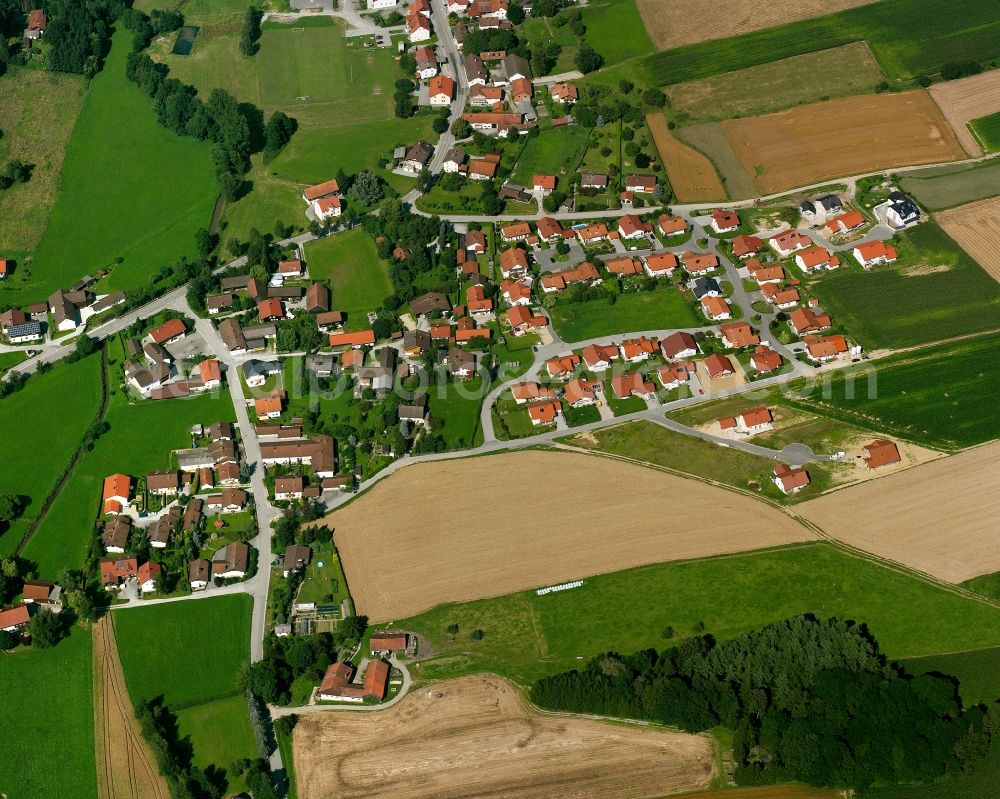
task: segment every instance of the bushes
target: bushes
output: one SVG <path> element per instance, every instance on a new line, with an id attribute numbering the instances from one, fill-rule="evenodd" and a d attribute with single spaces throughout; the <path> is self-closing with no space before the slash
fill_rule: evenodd
<path id="1" fill-rule="evenodd" d="M 246 56 L 253 56 L 259 51 L 259 42 L 262 32 L 261 27 L 262 11 L 258 8 L 254 6 L 249 6 L 246 11 L 239 45 L 241 53 Z"/>

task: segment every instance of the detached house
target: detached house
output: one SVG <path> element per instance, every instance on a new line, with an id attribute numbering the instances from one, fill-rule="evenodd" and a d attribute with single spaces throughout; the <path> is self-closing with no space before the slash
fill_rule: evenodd
<path id="1" fill-rule="evenodd" d="M 549 90 L 550 96 L 553 100 L 567 104 L 572 104 L 578 102 L 578 92 L 576 88 L 573 84 L 566 82 L 562 82 L 550 85 Z"/>
<path id="2" fill-rule="evenodd" d="M 691 376 L 695 371 L 695 365 L 689 361 L 679 363 L 675 363 L 657 368 L 657 377 L 664 389 L 671 390 L 679 387 L 680 385 L 689 381 Z"/>
<path id="3" fill-rule="evenodd" d="M 574 408 L 589 406 L 595 404 L 603 390 L 603 385 L 601 381 L 595 380 L 574 379 L 566 384 L 564 388 L 564 396 L 567 403 Z"/>
<path id="4" fill-rule="evenodd" d="M 793 229 L 778 234 L 770 238 L 768 242 L 771 248 L 777 253 L 779 257 L 788 257 L 797 251 L 802 250 L 812 245 L 812 240 L 808 237 Z"/>
<path id="5" fill-rule="evenodd" d="M 302 194 L 303 198 L 318 221 L 340 216 L 342 211 L 339 193 L 339 185 L 335 178 L 322 183 L 307 187 Z"/>
<path id="6" fill-rule="evenodd" d="M 886 218 L 888 223 L 897 230 L 919 222 L 921 212 L 915 202 L 903 193 L 894 191 L 889 194 L 886 204 Z"/>
<path id="7" fill-rule="evenodd" d="M 658 347 L 657 343 L 651 339 L 644 337 L 640 337 L 635 339 L 628 339 L 623 341 L 620 346 L 620 350 L 623 360 L 632 363 L 637 363 L 647 361 L 651 355 L 655 353 Z"/>
<path id="8" fill-rule="evenodd" d="M 789 314 L 788 320 L 792 329 L 798 336 L 827 329 L 831 326 L 831 320 L 828 314 L 817 314 L 812 309 L 798 307 Z"/>
<path id="9" fill-rule="evenodd" d="M 714 296 L 705 296 L 700 300 L 702 311 L 709 320 L 717 321 L 732 319 L 732 313 L 731 308 L 726 300 L 720 297 Z"/>
<path id="10" fill-rule="evenodd" d="M 721 341 L 724 347 L 732 349 L 754 346 L 760 343 L 760 338 L 753 331 L 752 327 L 746 321 L 738 321 L 720 326 L 720 333 Z"/>
<path id="11" fill-rule="evenodd" d="M 523 279 L 527 274 L 529 266 L 526 251 L 518 247 L 513 247 L 500 253 L 498 261 L 503 279 Z"/>
<path id="12" fill-rule="evenodd" d="M 455 92 L 455 82 L 449 77 L 442 75 L 436 75 L 430 79 L 429 86 L 429 101 L 431 106 L 441 107 L 445 107 L 449 106 L 454 98 Z"/>
<path id="13" fill-rule="evenodd" d="M 796 306 L 800 300 L 800 292 L 794 287 L 782 288 L 773 283 L 767 283 L 761 287 L 761 292 L 765 300 L 780 310 L 785 310 Z"/>
<path id="14" fill-rule="evenodd" d="M 708 273 L 718 268 L 719 264 L 718 256 L 713 253 L 703 253 L 685 252 L 682 256 L 682 260 L 686 271 L 690 274 L 695 275 Z"/>
<path id="15" fill-rule="evenodd" d="M 763 241 L 759 237 L 748 235 L 739 235 L 732 240 L 733 256 L 741 260 L 755 256 L 763 249 L 764 245 Z"/>
<path id="16" fill-rule="evenodd" d="M 803 340 L 806 346 L 806 351 L 810 359 L 819 363 L 823 363 L 837 359 L 849 354 L 850 349 L 845 337 L 838 335 L 825 336 L 807 335 Z"/>
<path id="17" fill-rule="evenodd" d="M 581 244 L 587 245 L 606 240 L 608 237 L 608 227 L 603 223 L 592 224 L 576 229 L 575 233 Z"/>
<path id="18" fill-rule="evenodd" d="M 618 399 L 623 399 L 633 396 L 637 396 L 645 400 L 655 399 L 655 387 L 653 383 L 647 380 L 641 372 L 630 371 L 612 376 L 611 381 L 612 390 Z"/>
<path id="19" fill-rule="evenodd" d="M 795 264 L 807 275 L 819 270 L 833 270 L 840 266 L 839 258 L 823 247 L 814 245 L 798 252 L 795 257 Z"/>
<path id="20" fill-rule="evenodd" d="M 527 239 L 531 234 L 531 228 L 529 222 L 514 222 L 503 225 L 500 229 L 500 234 L 502 239 L 508 242 L 521 241 Z"/>
<path id="21" fill-rule="evenodd" d="M 641 239 L 652 233 L 652 225 L 648 223 L 644 223 L 638 216 L 632 214 L 628 214 L 621 217 L 618 221 L 618 231 L 621 238 L 627 240 L 634 240 Z"/>
<path id="22" fill-rule="evenodd" d="M 684 359 L 694 356 L 698 353 L 698 346 L 696 341 L 692 335 L 683 331 L 679 331 L 669 335 L 660 342 L 660 349 L 664 357 L 669 360 Z"/>
<path id="23" fill-rule="evenodd" d="M 873 241 L 856 246 L 853 250 L 853 256 L 866 270 L 878 265 L 884 265 L 896 262 L 898 255 L 897 250 L 881 241 Z"/>
<path id="24" fill-rule="evenodd" d="M 565 379 L 573 373 L 580 362 L 580 357 L 574 354 L 570 354 L 572 355 L 553 358 L 546 361 L 545 366 L 547 372 L 550 378 L 557 379 Z"/>
<path id="25" fill-rule="evenodd" d="M 792 468 L 787 464 L 781 463 L 773 469 L 773 480 L 776 486 L 785 494 L 790 494 L 797 493 L 810 484 L 810 480 L 808 473 L 802 468 Z"/>
<path id="26" fill-rule="evenodd" d="M 558 416 L 562 414 L 562 406 L 558 401 L 552 400 L 546 400 L 529 405 L 527 409 L 533 426 L 553 424 Z"/>
<path id="27" fill-rule="evenodd" d="M 509 308 L 506 312 L 506 317 L 510 325 L 515 336 L 519 336 L 530 330 L 543 328 L 547 326 L 547 319 L 543 316 L 539 316 L 532 314 L 523 304 Z"/>
<path id="28" fill-rule="evenodd" d="M 643 259 L 644 270 L 650 277 L 661 277 L 671 275 L 680 263 L 678 258 L 674 253 L 666 252 L 647 256 Z"/>
<path id="29" fill-rule="evenodd" d="M 836 217 L 826 222 L 825 227 L 828 233 L 832 235 L 852 232 L 862 227 L 866 222 L 865 218 L 859 211 L 853 210 Z"/>
<path id="30" fill-rule="evenodd" d="M 875 469 L 883 466 L 895 464 L 901 461 L 900 455 L 897 447 L 894 443 L 888 440 L 876 440 L 871 443 L 864 446 L 863 451 L 863 459 L 868 469 Z"/>
<path id="31" fill-rule="evenodd" d="M 710 225 L 713 231 L 720 234 L 736 231 L 740 225 L 740 220 L 737 213 L 728 210 L 714 209 L 710 215 Z"/>
<path id="32" fill-rule="evenodd" d="M 761 374 L 768 374 L 780 368 L 783 362 L 781 355 L 775 351 L 764 345 L 758 345 L 751 357 L 751 365 L 754 370 Z"/>
<path id="33" fill-rule="evenodd" d="M 585 347 L 582 351 L 582 356 L 588 370 L 595 372 L 599 372 L 607 370 L 611 365 L 613 360 L 617 360 L 619 356 L 619 352 L 617 347 L 613 345 L 598 345 L 592 344 Z"/>
<path id="34" fill-rule="evenodd" d="M 688 221 L 682 217 L 663 214 L 657 219 L 657 225 L 664 236 L 680 235 L 686 233 L 688 229 Z"/>
<path id="35" fill-rule="evenodd" d="M 721 430 L 731 430 L 744 435 L 752 435 L 773 429 L 773 418 L 769 410 L 765 407 L 759 407 L 742 412 L 738 416 L 724 417 L 718 420 Z"/>
<path id="36" fill-rule="evenodd" d="M 652 193 L 656 187 L 657 181 L 655 175 L 641 174 L 627 174 L 625 181 L 625 190 L 631 192 Z"/>
<path id="37" fill-rule="evenodd" d="M 414 54 L 416 62 L 416 75 L 419 80 L 427 80 L 438 74 L 438 62 L 433 48 L 428 46 L 421 46 L 416 49 Z"/>

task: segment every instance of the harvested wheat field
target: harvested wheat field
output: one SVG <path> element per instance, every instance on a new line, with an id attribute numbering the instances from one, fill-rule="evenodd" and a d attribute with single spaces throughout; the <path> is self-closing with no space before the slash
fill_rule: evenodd
<path id="1" fill-rule="evenodd" d="M 94 715 L 98 794 L 101 799 L 169 799 L 170 793 L 153 757 L 144 740 L 127 691 L 110 616 L 103 616 L 93 628 Z"/>
<path id="2" fill-rule="evenodd" d="M 442 603 L 470 601 L 653 563 L 742 551 L 813 539 L 813 534 L 781 511 L 749 497 L 640 466 L 574 453 L 529 451 L 413 465 L 384 480 L 349 505 L 321 521 L 332 528 L 357 610 L 377 623 L 415 615 Z M 695 515 L 677 511 L 681 503 L 685 508 L 712 507 L 712 513 Z"/>
<path id="3" fill-rule="evenodd" d="M 1000 456 L 1000 443 L 994 443 L 856 486 L 798 505 L 795 511 L 834 538 L 950 582 L 958 583 L 982 574 L 1000 571 L 1000 524 L 1000 483 L 996 478 L 996 465 Z"/>
<path id="4" fill-rule="evenodd" d="M 707 157 L 678 140 L 668 128 L 663 114 L 651 114 L 646 117 L 647 124 L 675 195 L 681 202 L 696 202 L 720 200 L 726 200 L 726 192 L 714 167 Z"/>
<path id="5" fill-rule="evenodd" d="M 800 20 L 824 16 L 839 11 L 868 4 L 876 0 L 729 0 L 725 2 L 707 3 L 703 0 L 637 0 L 637 4 L 649 36 L 660 50 L 712 39 L 718 39 L 764 29 Z"/>
<path id="6" fill-rule="evenodd" d="M 960 142 L 970 155 L 982 156 L 982 150 L 968 128 L 968 122 L 1000 111 L 1000 70 L 994 69 L 981 74 L 957 80 L 941 82 L 930 87 L 930 94 L 937 103 L 945 117 L 952 126 Z"/>
<path id="7" fill-rule="evenodd" d="M 926 91 L 914 91 L 848 97 L 807 105 L 768 115 L 723 121 L 722 126 L 731 145 L 761 193 L 773 193 L 830 179 L 886 168 L 960 160 L 967 157 L 954 133 Z"/>
<path id="8" fill-rule="evenodd" d="M 1000 197 L 995 197 L 938 213 L 934 215 L 937 222 L 956 242 L 996 280 L 1000 282 Z"/>
<path id="9" fill-rule="evenodd" d="M 460 797 L 519 799 L 602 799 L 655 797 L 707 787 L 712 774 L 712 749 L 708 738 L 636 725 L 611 724 L 595 720 L 537 713 L 511 684 L 497 677 L 473 676 L 433 684 L 411 694 L 390 710 L 373 713 L 302 713 L 292 735 L 299 799 L 394 797 L 404 795 L 410 799 L 456 799 Z"/>

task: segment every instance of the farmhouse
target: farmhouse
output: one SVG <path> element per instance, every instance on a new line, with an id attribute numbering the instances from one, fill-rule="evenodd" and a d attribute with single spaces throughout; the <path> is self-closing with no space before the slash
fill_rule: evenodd
<path id="1" fill-rule="evenodd" d="M 692 335 L 686 332 L 679 331 L 669 335 L 660 341 L 660 349 L 664 357 L 670 360 L 684 359 L 693 356 L 698 353 L 698 346 L 696 341 Z"/>
<path id="2" fill-rule="evenodd" d="M 688 228 L 687 220 L 682 217 L 663 214 L 657 219 L 657 225 L 664 236 L 668 236 L 679 235 L 687 232 Z"/>
<path id="3" fill-rule="evenodd" d="M 597 242 L 603 241 L 608 238 L 608 231 L 607 226 L 603 223 L 597 223 L 584 226 L 575 230 L 577 237 L 582 244 L 591 244 Z"/>
<path id="4" fill-rule="evenodd" d="M 519 77 L 510 82 L 510 94 L 512 99 L 515 104 L 519 104 L 532 99 L 534 91 L 533 86 L 530 79 Z"/>
<path id="5" fill-rule="evenodd" d="M 792 329 L 797 335 L 801 336 L 807 333 L 817 332 L 829 328 L 831 325 L 830 317 L 826 314 L 818 314 L 808 308 L 795 308 L 787 318 Z"/>
<path id="6" fill-rule="evenodd" d="M 748 235 L 739 235 L 732 239 L 733 256 L 741 260 L 755 256 L 763 249 L 764 245 L 763 241 L 759 237 Z"/>
<path id="7" fill-rule="evenodd" d="M 49 308 L 53 316 L 53 322 L 57 331 L 71 331 L 76 329 L 80 322 L 79 310 L 70 300 L 66 292 L 60 290 L 53 293 L 48 300 Z"/>
<path id="8" fill-rule="evenodd" d="M 351 683 L 355 668 L 350 663 L 336 663 L 329 666 L 322 682 L 316 692 L 316 700 L 321 701 L 328 701 L 360 703 L 366 698 L 372 698 L 381 701 L 386 693 L 389 675 L 389 665 L 381 660 L 371 660 L 367 666 L 363 684 Z"/>
<path id="9" fill-rule="evenodd" d="M 41 341 L 44 337 L 41 323 L 36 321 L 32 321 L 10 326 L 5 329 L 5 334 L 11 344 L 16 344 L 27 343 L 35 341 Z"/>
<path id="10" fill-rule="evenodd" d="M 853 250 L 853 256 L 866 270 L 878 265 L 885 265 L 895 262 L 898 256 L 897 250 L 881 241 L 873 241 L 856 246 Z"/>
<path id="11" fill-rule="evenodd" d="M 702 311 L 708 319 L 715 321 L 727 320 L 732 318 L 732 313 L 731 308 L 726 300 L 720 297 L 714 296 L 705 296 L 700 299 Z"/>
<path id="12" fill-rule="evenodd" d="M 750 347 L 760 343 L 760 338 L 753 331 L 752 327 L 746 321 L 737 321 L 720 327 L 720 336 L 723 346 L 730 349 Z"/>
<path id="13" fill-rule="evenodd" d="M 838 335 L 824 337 L 812 335 L 807 335 L 803 339 L 808 357 L 814 361 L 824 363 L 847 355 L 850 350 L 846 338 Z"/>
<path id="14" fill-rule="evenodd" d="M 375 333 L 371 330 L 366 330 L 349 333 L 335 333 L 330 335 L 329 339 L 329 343 L 332 349 L 351 348 L 358 349 L 365 346 L 373 346 L 376 342 Z"/>
<path id="15" fill-rule="evenodd" d="M 213 578 L 230 579 L 246 577 L 248 569 L 250 550 L 248 544 L 240 541 L 233 541 L 213 554 L 211 568 Z"/>
<path id="16" fill-rule="evenodd" d="M 781 463 L 773 469 L 773 480 L 776 486 L 786 495 L 796 493 L 810 484 L 810 480 L 808 473 L 802 468 L 792 468 L 787 464 Z"/>
<path id="17" fill-rule="evenodd" d="M 173 318 L 156 327 L 149 331 L 149 336 L 155 344 L 164 345 L 171 343 L 184 336 L 186 330 L 184 322 L 181 319 Z"/>
<path id="18" fill-rule="evenodd" d="M 370 653 L 372 657 L 399 652 L 405 652 L 409 642 L 409 636 L 405 633 L 397 633 L 383 632 L 373 634 L 370 639 L 369 646 Z"/>
<path id="19" fill-rule="evenodd" d="M 631 371 L 612 376 L 611 381 L 612 390 L 618 399 L 625 399 L 633 395 L 647 400 L 655 398 L 655 387 L 653 383 L 647 380 L 641 372 Z"/>
<path id="20" fill-rule="evenodd" d="M 321 183 L 310 186 L 305 189 L 302 196 L 308 205 L 316 201 L 321 199 L 333 197 L 339 195 L 339 185 L 337 179 L 332 179 Z"/>
<path id="21" fill-rule="evenodd" d="M 603 389 L 603 383 L 598 380 L 575 379 L 567 383 L 564 388 L 564 396 L 567 403 L 574 408 L 578 408 L 592 405 L 596 403 L 599 395 Z"/>
<path id="22" fill-rule="evenodd" d="M 670 276 L 680 263 L 678 258 L 674 253 L 668 252 L 646 256 L 643 260 L 644 271 L 651 277 Z"/>
<path id="23" fill-rule="evenodd" d="M 580 362 L 580 357 L 572 353 L 571 355 L 553 358 L 546 361 L 545 366 L 547 372 L 550 378 L 557 379 L 564 379 L 572 374 Z"/>
<path id="24" fill-rule="evenodd" d="M 788 257 L 799 250 L 804 249 L 812 245 L 812 240 L 808 237 L 793 229 L 778 234 L 770 238 L 768 242 L 771 248 L 781 257 Z"/>
<path id="25" fill-rule="evenodd" d="M 728 210 L 714 209 L 710 215 L 710 226 L 716 233 L 721 234 L 732 232 L 738 229 L 740 225 L 740 220 L 737 213 Z"/>
<path id="26" fill-rule="evenodd" d="M 31 614 L 29 606 L 22 602 L 12 607 L 0 610 L 0 630 L 12 633 L 16 632 L 28 624 Z"/>
<path id="27" fill-rule="evenodd" d="M 51 581 L 31 580 L 24 583 L 22 591 L 23 602 L 27 604 L 34 604 L 44 609 L 59 613 L 62 608 L 61 594 L 62 590 L 59 585 Z"/>
<path id="28" fill-rule="evenodd" d="M 547 425 L 555 422 L 556 417 L 562 413 L 562 408 L 560 402 L 553 400 L 546 400 L 531 404 L 527 408 L 531 422 L 533 426 Z"/>
<path id="29" fill-rule="evenodd" d="M 493 108 L 503 101 L 504 91 L 502 87 L 484 85 L 477 83 L 472 85 L 469 91 L 469 104 L 472 107 L 487 108 Z"/>
<path id="30" fill-rule="evenodd" d="M 322 314 L 330 311 L 331 301 L 331 296 L 329 288 L 325 284 L 319 283 L 312 283 L 307 290 L 305 297 L 305 306 L 307 311 L 314 314 Z"/>
<path id="31" fill-rule="evenodd" d="M 280 300 L 274 298 L 270 298 L 262 301 L 257 304 L 258 315 L 261 321 L 268 321 L 285 318 L 285 313 L 284 308 Z"/>
<path id="32" fill-rule="evenodd" d="M 862 451 L 865 464 L 868 469 L 875 469 L 883 466 L 895 464 L 901 461 L 900 455 L 897 447 L 894 442 L 887 440 L 876 440 L 871 443 L 864 446 Z"/>
<path id="33" fill-rule="evenodd" d="M 502 136 L 506 136 L 507 132 L 512 128 L 518 128 L 523 123 L 523 115 L 518 113 L 486 112 L 472 112 L 463 114 L 462 118 L 475 130 L 488 133 L 498 133 Z"/>

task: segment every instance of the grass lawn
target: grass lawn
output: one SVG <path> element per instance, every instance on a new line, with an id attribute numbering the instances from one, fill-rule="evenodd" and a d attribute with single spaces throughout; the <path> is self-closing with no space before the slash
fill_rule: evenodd
<path id="1" fill-rule="evenodd" d="M 92 641 L 90 632 L 75 627 L 72 634 L 50 650 L 26 650 L 14 655 L 0 656 L 0 682 L 8 689 L 0 692 L 0 715 L 5 721 L 0 727 L 0 741 L 4 754 L 0 761 L 0 783 L 7 796 L 39 798 L 86 797 L 97 796 L 92 697 Z"/>
<path id="2" fill-rule="evenodd" d="M 1000 286 L 933 221 L 929 220 L 903 235 L 900 260 L 890 268 L 876 268 L 866 273 L 856 266 L 825 276 L 811 284 L 812 289 L 837 323 L 844 326 L 866 349 L 906 347 L 1000 327 Z"/>
<path id="3" fill-rule="evenodd" d="M 35 251 L 30 288 L 25 286 L 25 298 L 39 299 L 78 280 L 82 275 L 111 266 L 118 257 L 124 261 L 114 266 L 102 288 L 126 289 L 147 283 L 149 274 L 185 255 L 195 256 L 194 232 L 208 226 L 218 191 L 210 158 L 211 144 L 177 136 L 158 124 L 149 98 L 125 77 L 125 60 L 130 48 L 131 34 L 124 30 L 116 33 L 104 68 L 92 82 L 66 153 L 58 197 L 44 235 Z M 163 188 L 168 177 L 169 191 Z"/>
<path id="4" fill-rule="evenodd" d="M 990 153 L 1000 150 L 1000 112 L 973 120 L 969 124 L 969 128 L 975 138 L 985 152 Z"/>
<path id="5" fill-rule="evenodd" d="M 885 0 L 813 19 L 804 20 L 732 37 L 679 47 L 653 54 L 642 61 L 640 71 L 649 85 L 664 85 L 719 74 L 801 54 L 823 50 L 866 39 L 885 73 L 892 79 L 912 77 L 920 73 L 936 74 L 944 63 L 951 61 L 985 61 L 998 56 L 997 43 L 1000 38 L 1000 22 L 990 5 L 976 0 L 922 0 L 918 6 L 911 0 Z M 907 19 L 905 27 L 899 24 L 900 19 Z"/>
<path id="6" fill-rule="evenodd" d="M 213 598 L 202 598 L 134 609 L 112 611 L 122 664 L 130 695 L 137 701 L 163 695 L 165 702 L 176 709 L 202 704 L 235 695 L 246 704 L 237 684 L 240 669 L 249 657 L 251 598 L 244 593 Z"/>
<path id="7" fill-rule="evenodd" d="M 19 458 L 0 459 L 0 490 L 29 497 L 31 501 L 21 517 L 0 538 L 0 555 L 6 556 L 13 552 L 31 522 L 39 516 L 42 502 L 55 485 L 79 445 L 85 431 L 98 412 L 101 396 L 100 369 L 100 355 L 93 355 L 82 361 L 72 364 L 59 364 L 45 374 L 32 376 L 24 388 L 0 401 L 0 414 L 4 418 L 3 431 L 4 448 L 12 452 L 28 453 L 36 449 L 39 441 L 47 441 L 45 457 L 31 458 L 30 468 Z M 62 402 L 69 397 L 74 399 L 70 402 Z"/>
<path id="8" fill-rule="evenodd" d="M 581 160 L 588 139 L 589 131 L 581 125 L 574 124 L 546 130 L 530 136 L 518 159 L 510 180 L 518 185 L 531 187 L 533 174 L 553 174 L 559 176 L 568 176 L 574 171 Z M 566 183 L 565 187 L 557 183 L 557 187 L 561 190 L 568 188 L 568 177 L 563 177 L 560 183 Z"/>
<path id="9" fill-rule="evenodd" d="M 24 550 L 25 557 L 38 563 L 40 576 L 51 579 L 64 567 L 82 568 L 99 506 L 103 480 L 107 475 L 119 472 L 137 477 L 148 472 L 168 468 L 172 450 L 189 446 L 188 429 L 195 423 L 211 424 L 217 421 L 234 421 L 235 415 L 228 390 L 214 396 L 212 392 L 188 399 L 138 402 L 130 406 L 119 385 L 120 349 L 119 356 L 111 367 L 109 408 L 105 418 L 111 429 L 98 440 L 93 450 L 85 454 Z"/>
<path id="10" fill-rule="evenodd" d="M 981 702 L 990 704 L 1000 698 L 1000 647 L 989 648 L 951 654 L 935 655 L 907 660 L 903 663 L 909 673 L 916 674 L 935 672 L 954 676 L 960 679 L 960 692 L 965 705 L 970 706 Z"/>
<path id="11" fill-rule="evenodd" d="M 695 625 L 703 621 L 706 631 L 721 641 L 765 624 L 804 613 L 864 621 L 891 660 L 1000 645 L 1000 609 L 956 594 L 925 581 L 848 554 L 827 543 L 818 543 L 738 555 L 657 565 L 589 578 L 582 587 L 539 597 L 531 591 L 463 604 L 443 606 L 393 625 L 428 637 L 436 657 L 413 670 L 415 677 L 432 678 L 489 670 L 526 683 L 539 677 L 579 666 L 579 660 L 606 651 L 632 652 L 644 647 L 665 647 L 662 631 L 669 625 L 680 639 L 691 635 Z M 467 635 L 476 628 L 484 629 L 485 637 L 477 643 Z M 450 624 L 459 624 L 459 633 L 452 638 L 446 631 Z"/>
<path id="12" fill-rule="evenodd" d="M 447 191 L 439 184 L 434 185 L 429 192 L 421 195 L 417 200 L 416 204 L 418 209 L 429 214 L 484 214 L 482 199 L 483 184 L 477 181 L 465 180 L 457 191 Z M 532 186 L 529 181 L 528 187 Z"/>
<path id="13" fill-rule="evenodd" d="M 581 17 L 586 27 L 585 39 L 603 58 L 606 66 L 653 52 L 655 48 L 646 31 L 645 27 L 634 0 L 595 0 L 580 8 Z"/>
<path id="14" fill-rule="evenodd" d="M 613 306 L 604 299 L 580 303 L 560 302 L 549 310 L 557 332 L 564 341 L 572 342 L 632 331 L 642 331 L 694 327 L 702 323 L 683 294 L 667 288 L 650 292 L 639 292 L 620 295 Z"/>
<path id="15" fill-rule="evenodd" d="M 26 360 L 26 352 L 4 352 L 0 354 L 0 374 Z"/>
<path id="16" fill-rule="evenodd" d="M 364 229 L 358 228 L 347 232 L 334 234 L 326 238 L 308 243 L 305 247 L 305 255 L 310 275 L 316 281 L 330 281 L 333 307 L 348 314 L 349 326 L 352 321 L 367 328 L 366 313 L 381 306 L 383 300 L 394 292 L 384 263 L 378 258 L 374 241 Z"/>
<path id="17" fill-rule="evenodd" d="M 1000 160 L 996 159 L 979 164 L 944 167 L 936 167 L 904 173 L 899 178 L 900 187 L 906 192 L 914 196 L 922 206 L 932 211 L 937 211 L 988 198 L 997 195 L 997 187 L 1000 183 Z"/>
<path id="18" fill-rule="evenodd" d="M 1000 341 L 993 335 L 902 354 L 830 375 L 828 387 L 816 386 L 796 392 L 784 400 L 790 405 L 943 449 L 957 449 L 1000 437 L 1000 421 L 995 412 L 995 394 L 1000 372 Z M 868 376 L 874 364 L 874 376 Z"/>
<path id="19" fill-rule="evenodd" d="M 233 761 L 243 758 L 256 758 L 259 752 L 249 718 L 247 699 L 243 693 L 176 711 L 180 738 L 190 737 L 190 743 L 193 748 L 193 764 L 203 769 L 211 765 L 227 769 Z M 245 788 L 243 780 L 230 781 L 227 791 L 235 793 Z"/>
<path id="20" fill-rule="evenodd" d="M 0 250 L 32 250 L 43 234 L 58 191 L 60 175 L 67 144 L 83 104 L 88 85 L 81 76 L 36 69 L 12 69 L 0 79 L 0 105 L 4 110 L 3 135 L 0 139 L 0 163 L 4 164 L 15 158 L 34 165 L 30 180 L 25 184 L 14 185 L 0 194 Z M 5 281 L 4 288 L 9 290 L 22 281 L 31 283 L 29 278 L 20 270 Z"/>
<path id="21" fill-rule="evenodd" d="M 443 439 L 449 449 L 462 449 L 477 445 L 482 441 L 482 431 L 480 425 L 480 411 L 485 394 L 482 384 L 482 378 L 478 376 L 471 380 L 463 381 L 453 381 L 428 387 L 430 416 L 442 421 L 441 427 L 436 431 Z"/>
<path id="22" fill-rule="evenodd" d="M 333 604 L 340 605 L 344 600 L 349 598 L 346 581 L 339 558 L 333 551 L 329 543 L 321 545 L 317 543 L 312 545 L 313 555 L 300 587 L 297 602 L 302 603 Z"/>

